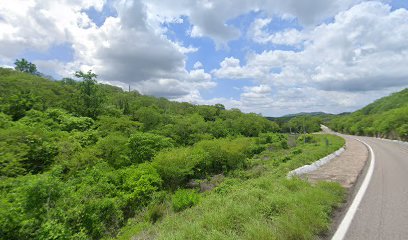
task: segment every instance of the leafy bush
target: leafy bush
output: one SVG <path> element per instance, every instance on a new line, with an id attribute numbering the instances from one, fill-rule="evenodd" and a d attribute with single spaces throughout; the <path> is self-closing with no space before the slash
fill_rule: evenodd
<path id="1" fill-rule="evenodd" d="M 150 161 L 157 152 L 163 149 L 173 147 L 171 139 L 159 135 L 148 133 L 137 132 L 130 137 L 128 145 L 130 149 L 130 158 L 132 162 L 140 163 L 146 161 Z"/>
<path id="2" fill-rule="evenodd" d="M 208 159 L 200 164 L 200 168 L 206 173 L 217 173 L 243 167 L 245 163 L 245 160 L 251 153 L 252 140 L 245 138 L 238 138 L 233 140 L 229 139 L 218 139 L 201 141 L 194 146 L 199 149 L 203 149 L 208 155 Z"/>
<path id="3" fill-rule="evenodd" d="M 183 147 L 179 148 L 170 149 L 166 151 L 159 152 L 154 158 L 152 163 L 162 178 L 164 183 L 167 187 L 175 188 L 188 181 L 192 177 L 194 176 L 196 167 L 201 163 L 201 164 L 205 163 L 208 158 L 208 154 L 204 150 L 196 148 Z"/>
<path id="4" fill-rule="evenodd" d="M 300 135 L 297 140 L 298 143 L 316 143 L 317 141 L 315 137 L 313 135 L 309 134 L 302 134 L 304 135 Z"/>
<path id="5" fill-rule="evenodd" d="M 101 139 L 97 142 L 96 147 L 99 152 L 97 156 L 106 161 L 115 168 L 119 168 L 121 167 L 128 166 L 132 163 L 129 158 L 128 138 L 118 133 L 113 133 Z"/>
<path id="6" fill-rule="evenodd" d="M 104 137 L 110 133 L 114 132 L 118 132 L 128 137 L 132 134 L 141 129 L 142 128 L 142 124 L 138 122 L 132 121 L 129 117 L 125 116 L 117 117 L 101 116 L 96 123 L 97 128 L 100 135 Z"/>
<path id="7" fill-rule="evenodd" d="M 193 206 L 197 204 L 199 202 L 200 198 L 199 194 L 195 191 L 190 189 L 178 189 L 174 194 L 172 200 L 172 204 L 173 210 L 177 212 Z"/>

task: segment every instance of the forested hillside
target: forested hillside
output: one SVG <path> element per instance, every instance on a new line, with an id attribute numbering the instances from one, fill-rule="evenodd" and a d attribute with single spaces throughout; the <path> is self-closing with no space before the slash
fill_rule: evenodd
<path id="1" fill-rule="evenodd" d="M 67 78 L 61 81 L 54 81 L 9 69 L 0 69 L 0 193 L 0 239 L 10 239 L 99 238 L 116 235 L 119 229 L 131 218 L 158 197 L 182 187 L 190 180 L 218 174 L 245 167 L 246 159 L 263 150 L 265 146 L 257 143 L 253 137 L 279 130 L 277 124 L 255 114 L 244 114 L 237 109 L 227 110 L 220 104 L 213 106 L 197 106 L 187 103 L 172 102 L 162 98 L 143 96 L 135 91 L 125 92 L 113 86 L 97 84 L 95 74 L 78 72 L 77 76 L 84 81 L 76 81 Z"/>
<path id="2" fill-rule="evenodd" d="M 389 96 L 380 99 L 355 112 L 348 115 L 334 117 L 328 124 L 333 130 L 350 134 L 373 136 L 388 138 L 393 139 L 408 140 L 408 89 L 405 89 L 399 92 L 394 93 Z"/>
<path id="3" fill-rule="evenodd" d="M 270 120 L 276 122 L 279 126 L 281 132 L 286 133 L 298 134 L 301 133 L 308 133 L 319 132 L 321 129 L 320 124 L 333 116 L 331 114 L 317 113 L 318 114 L 312 113 L 298 113 L 300 114 L 295 114 L 278 117 L 266 117 Z"/>

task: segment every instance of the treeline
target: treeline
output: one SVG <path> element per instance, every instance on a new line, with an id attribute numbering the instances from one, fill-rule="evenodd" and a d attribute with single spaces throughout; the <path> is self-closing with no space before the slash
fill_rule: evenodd
<path id="1" fill-rule="evenodd" d="M 98 84 L 94 72 L 77 72 L 76 76 L 83 79 L 77 82 L 69 78 L 58 81 L 51 81 L 35 75 L 0 67 L 0 239 L 99 239 L 105 237 L 113 237 L 126 222 L 145 208 L 176 192 L 174 199 L 175 209 L 181 209 L 194 203 L 194 193 L 182 190 L 191 179 L 200 179 L 237 169 L 245 168 L 247 159 L 271 146 L 278 148 L 287 148 L 286 136 L 272 133 L 280 131 L 279 125 L 256 114 L 244 114 L 237 109 L 227 110 L 220 103 L 213 106 L 198 106 L 187 103 L 172 102 L 166 99 L 144 96 L 135 91 L 130 92 L 108 85 Z M 151 213 L 152 222 L 158 217 Z"/>
<path id="2" fill-rule="evenodd" d="M 302 134 L 307 133 L 319 132 L 321 129 L 320 125 L 330 116 L 326 114 L 322 114 L 318 116 L 310 115 L 306 113 L 294 115 L 279 117 L 268 117 L 269 120 L 276 122 L 279 126 L 282 133 Z"/>
<path id="3" fill-rule="evenodd" d="M 371 136 L 387 138 L 391 139 L 408 140 L 408 89 L 405 89 L 400 92 L 394 93 L 389 96 L 380 99 L 353 113 L 346 115 L 333 117 L 328 123 L 328 125 L 332 130 L 350 134 Z"/>

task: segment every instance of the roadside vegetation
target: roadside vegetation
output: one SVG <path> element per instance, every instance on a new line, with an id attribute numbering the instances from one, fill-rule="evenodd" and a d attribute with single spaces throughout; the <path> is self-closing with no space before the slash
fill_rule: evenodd
<path id="1" fill-rule="evenodd" d="M 118 239 L 183 239 L 315 239 L 319 235 L 324 235 L 329 228 L 331 213 L 344 199 L 344 189 L 336 183 L 323 182 L 313 186 L 298 178 L 290 179 L 286 178 L 288 171 L 315 161 L 338 149 L 344 144 L 344 140 L 336 136 L 326 135 L 302 135 L 291 145 L 276 143 L 279 138 L 286 143 L 288 135 L 273 134 L 257 138 L 258 144 L 264 144 L 266 150 L 247 160 L 246 167 L 228 172 L 220 185 L 210 191 L 198 194 L 192 190 L 185 193 L 186 210 L 179 212 L 178 208 L 174 209 L 174 198 L 163 198 L 153 206 L 149 206 L 128 224 L 120 233 Z M 188 201 L 192 194 L 198 202 L 196 206 L 192 207 L 194 201 Z M 157 215 L 164 219 L 157 221 Z M 178 190 L 175 195 L 180 195 L 180 191 L 186 190 Z"/>
<path id="2" fill-rule="evenodd" d="M 290 135 L 278 133 L 282 130 L 278 124 L 256 114 L 245 114 L 236 109 L 226 110 L 223 105 L 203 106 L 173 102 L 163 98 L 144 96 L 135 91 L 125 92 L 120 88 L 96 83 L 97 75 L 92 72 L 78 72 L 74 75 L 82 81 L 65 78 L 60 81 L 45 80 L 28 61 L 17 60 L 15 70 L 0 68 L 0 239 L 108 239 L 118 236 L 125 239 L 138 234 L 166 239 L 171 238 L 183 238 L 192 231 L 197 231 L 195 237 L 200 238 L 206 231 L 209 239 L 217 239 L 217 236 L 251 238 L 251 234 L 275 232 L 277 238 L 291 236 L 308 239 L 327 230 L 331 209 L 342 201 L 342 189 L 336 184 L 322 184 L 313 186 L 299 179 L 287 180 L 285 175 L 289 170 L 311 162 L 339 148 L 343 143 L 339 137 L 320 135 Z M 225 221 L 221 229 L 208 232 L 207 227 L 212 228 L 218 224 L 217 219 Z M 173 221 L 178 227 L 171 231 Z M 264 225 L 260 225 L 264 219 L 269 219 Z M 242 232 L 241 225 L 249 230 Z M 254 219 L 245 223 L 249 216 Z M 195 224 L 190 226 L 188 219 Z"/>
<path id="3" fill-rule="evenodd" d="M 349 134 L 371 136 L 408 141 L 408 88 L 399 92 L 391 94 L 391 95 L 380 99 L 353 113 L 341 116 L 335 116 L 328 122 L 328 126 L 333 130 Z"/>

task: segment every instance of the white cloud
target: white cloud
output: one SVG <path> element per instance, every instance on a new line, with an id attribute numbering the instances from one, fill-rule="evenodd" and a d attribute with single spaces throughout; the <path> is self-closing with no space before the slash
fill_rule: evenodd
<path id="1" fill-rule="evenodd" d="M 218 48 L 226 45 L 228 41 L 238 38 L 241 34 L 240 30 L 231 25 L 227 24 L 228 21 L 251 11 L 264 11 L 268 16 L 278 15 L 286 19 L 297 17 L 300 23 L 306 26 L 311 26 L 323 20 L 333 16 L 337 13 L 365 0 L 333 0 L 329 1 L 325 0 L 284 0 L 243 0 L 239 1 L 227 0 L 200 0 L 196 1 L 186 0 L 169 1 L 155 0 L 144 0 L 150 14 L 149 20 L 157 22 L 169 21 L 169 19 L 177 19 L 181 16 L 188 16 L 192 27 L 190 33 L 191 37 L 210 37 L 214 41 Z"/>
<path id="2" fill-rule="evenodd" d="M 102 9 L 104 1 L 100 0 L 74 1 L 46 1 L 16 1 L 0 4 L 0 28 L 8 31 L 0 31 L 0 43 L 6 49 L 0 52 L 0 59 L 11 59 L 27 50 L 34 51 L 47 51 L 50 47 L 61 44 L 71 45 L 74 52 L 74 58 L 72 62 L 66 63 L 56 60 L 33 60 L 39 67 L 48 72 L 54 72 L 62 76 L 72 76 L 74 71 L 80 69 L 85 71 L 91 69 L 97 73 L 101 81 L 125 87 L 129 84 L 143 93 L 174 98 L 189 94 L 192 91 L 215 86 L 210 75 L 202 70 L 196 70 L 189 72 L 185 69 L 186 55 L 199 49 L 193 46 L 185 46 L 181 43 L 170 41 L 164 34 L 166 30 L 154 17 L 155 13 L 147 12 L 148 6 L 138 0 L 124 0 L 112 3 L 117 12 L 117 17 L 108 17 L 101 26 L 97 26 L 83 11 L 92 7 L 98 10 Z M 179 17 L 167 20 L 175 22 L 180 21 Z"/>
<path id="3" fill-rule="evenodd" d="M 199 61 L 197 61 L 193 66 L 194 69 L 198 69 L 203 68 L 203 64 Z"/>
<path id="4" fill-rule="evenodd" d="M 303 33 L 296 29 L 286 29 L 282 31 L 274 33 L 268 33 L 265 29 L 267 25 L 271 23 L 272 19 L 270 18 L 259 18 L 254 21 L 251 25 L 248 34 L 250 38 L 254 41 L 258 43 L 265 44 L 270 43 L 278 45 L 298 45 L 306 39 L 305 33 Z"/>
<path id="5" fill-rule="evenodd" d="M 257 106 L 268 112 L 278 112 L 293 109 L 297 112 L 301 109 L 322 110 L 337 112 L 356 109 L 374 99 L 385 95 L 392 91 L 408 86 L 408 42 L 408 12 L 405 8 L 392 11 L 389 6 L 378 2 L 365 2 L 357 5 L 336 15 L 332 23 L 322 24 L 314 28 L 299 32 L 306 41 L 301 51 L 289 51 L 273 50 L 247 56 L 245 64 L 240 63 L 238 59 L 226 58 L 220 64 L 220 68 L 213 71 L 214 76 L 233 79 L 240 79 L 249 78 L 260 84 L 269 86 L 277 92 L 272 95 L 261 95 L 254 90 L 257 88 L 246 88 L 241 97 L 244 106 Z M 273 32 L 271 36 L 263 35 L 270 42 L 277 35 Z M 268 24 L 267 20 L 261 19 L 259 25 Z"/>
<path id="6" fill-rule="evenodd" d="M 379 2 L 366 2 L 362 0 L 285 0 L 245 0 L 241 1 L 223 0 L 177 0 L 173 1 L 145 0 L 123 0 L 115 2 L 111 5 L 117 12 L 117 16 L 109 17 L 98 27 L 83 10 L 94 8 L 100 11 L 106 3 L 102 0 L 70 1 L 0 0 L 0 60 L 2 64 L 11 64 L 16 57 L 28 50 L 45 52 L 52 46 L 63 44 L 73 47 L 74 61 L 67 63 L 55 60 L 34 60 L 41 69 L 52 69 L 62 76 L 70 75 L 77 69 L 87 70 L 92 68 L 99 76 L 102 81 L 125 87 L 129 84 L 142 93 L 168 97 L 180 100 L 187 99 L 198 102 L 226 101 L 229 106 L 239 106 L 245 110 L 256 109 L 265 113 L 280 112 L 301 108 L 316 109 L 326 104 L 331 112 L 352 108 L 363 104 L 362 91 L 370 91 L 372 99 L 395 88 L 408 85 L 408 44 L 408 12 L 404 9 L 393 11 L 386 5 Z M 191 24 L 191 37 L 210 37 L 218 47 L 226 46 L 228 42 L 245 33 L 231 25 L 228 21 L 251 11 L 262 11 L 263 18 L 255 20 L 247 34 L 259 43 L 281 45 L 302 46 L 292 51 L 274 50 L 248 54 L 245 60 L 232 57 L 225 58 L 220 64 L 220 68 L 208 73 L 204 71 L 201 63 L 196 63 L 192 71 L 185 69 L 188 54 L 199 50 L 199 46 L 186 46 L 182 43 L 168 40 L 166 23 L 182 23 L 185 16 Z M 221 98 L 202 100 L 200 90 L 217 86 L 212 77 L 228 79 L 254 79 L 256 86 L 243 88 L 240 100 Z M 303 26 L 303 30 L 287 29 L 280 32 L 267 32 L 267 26 L 275 16 L 287 19 L 297 18 Z M 320 24 L 333 16 L 333 22 Z"/>

